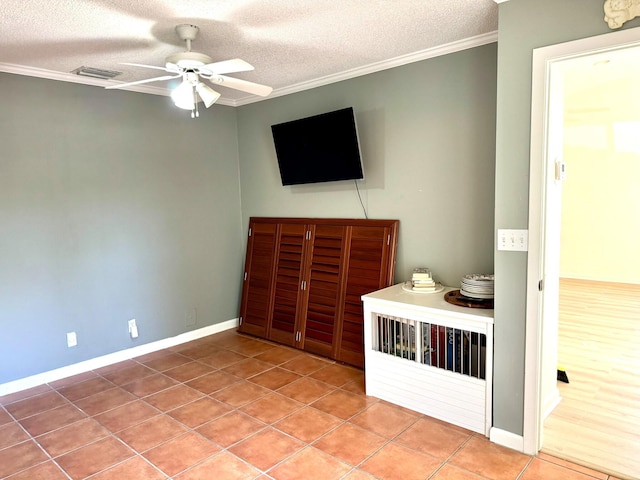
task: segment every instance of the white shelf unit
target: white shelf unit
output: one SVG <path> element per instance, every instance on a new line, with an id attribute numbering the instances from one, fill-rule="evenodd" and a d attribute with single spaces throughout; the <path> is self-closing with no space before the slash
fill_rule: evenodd
<path id="1" fill-rule="evenodd" d="M 492 411 L 493 310 L 456 306 L 445 301 L 444 295 L 454 288 L 446 287 L 443 292 L 431 294 L 408 292 L 399 284 L 362 296 L 364 312 L 365 364 L 365 381 L 367 394 L 487 436 L 491 427 Z"/>

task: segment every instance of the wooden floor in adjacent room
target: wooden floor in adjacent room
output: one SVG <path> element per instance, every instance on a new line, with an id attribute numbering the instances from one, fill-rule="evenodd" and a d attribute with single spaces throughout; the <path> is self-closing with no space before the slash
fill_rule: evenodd
<path id="1" fill-rule="evenodd" d="M 559 329 L 559 365 L 565 368 L 570 383 L 557 382 L 562 400 L 545 422 L 543 452 L 625 478 L 640 479 L 640 285 L 621 284 L 568 279 L 560 279 Z"/>

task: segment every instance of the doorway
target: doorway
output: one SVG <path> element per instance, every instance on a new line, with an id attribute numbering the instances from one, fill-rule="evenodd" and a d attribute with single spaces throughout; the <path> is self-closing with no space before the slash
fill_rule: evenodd
<path id="1" fill-rule="evenodd" d="M 564 80 L 571 68 L 591 68 L 598 63 L 631 54 L 640 44 L 639 32 L 628 30 L 535 50 L 532 94 L 531 164 L 529 228 L 530 247 L 528 256 L 526 354 L 525 387 L 524 449 L 526 453 L 536 454 L 544 444 L 544 420 L 560 401 L 556 378 L 556 368 L 558 364 L 558 298 L 560 290 L 560 208 L 562 197 L 563 148 L 565 137 L 563 116 L 565 97 L 572 93 L 564 90 Z M 606 82 L 597 88 L 606 89 Z M 627 63 L 625 68 L 629 70 L 632 63 Z M 583 74 L 582 85 L 587 78 Z"/>

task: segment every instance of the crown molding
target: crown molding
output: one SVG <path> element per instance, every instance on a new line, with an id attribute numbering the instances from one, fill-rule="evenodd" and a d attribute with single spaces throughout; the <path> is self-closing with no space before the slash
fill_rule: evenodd
<path id="1" fill-rule="evenodd" d="M 505 3 L 510 0 L 494 0 L 494 2 L 498 4 L 503 3 Z"/>
<path id="2" fill-rule="evenodd" d="M 276 89 L 267 97 L 249 96 L 238 99 L 219 99 L 216 104 L 237 107 L 295 93 L 370 74 L 428 59 L 488 44 L 497 42 L 498 38 L 497 31 L 487 33 L 458 41 L 367 65 L 285 87 Z M 0 63 L 0 72 L 29 76 L 53 80 L 103 87 L 114 84 L 114 80 L 104 80 L 32 67 L 28 67 L 14 64 Z M 141 93 L 165 96 L 169 96 L 170 92 L 165 88 L 147 85 L 134 85 L 121 89 Z M 499 3 L 508 0 L 493 0 Z"/>

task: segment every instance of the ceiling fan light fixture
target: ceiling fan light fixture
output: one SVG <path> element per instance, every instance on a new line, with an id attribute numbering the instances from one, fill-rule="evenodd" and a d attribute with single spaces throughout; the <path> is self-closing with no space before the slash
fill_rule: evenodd
<path id="1" fill-rule="evenodd" d="M 171 92 L 171 97 L 175 105 L 179 108 L 190 110 L 194 110 L 195 102 L 193 86 L 185 77 L 185 80 L 177 87 Z"/>
<path id="2" fill-rule="evenodd" d="M 206 108 L 209 108 L 212 104 L 216 102 L 221 95 L 203 83 L 202 82 L 198 82 L 195 87 L 197 92 L 204 103 Z"/>

